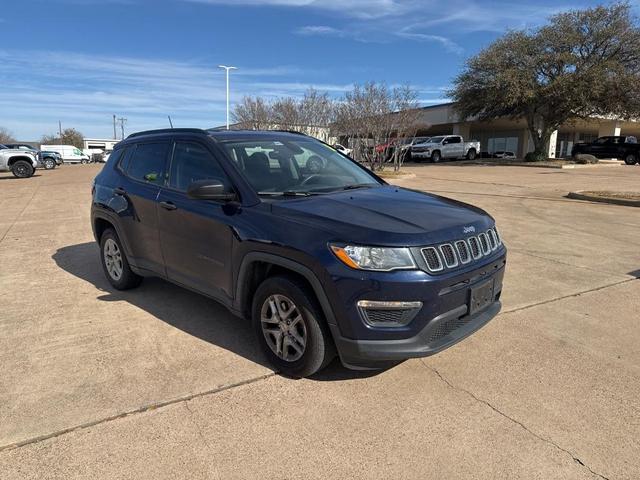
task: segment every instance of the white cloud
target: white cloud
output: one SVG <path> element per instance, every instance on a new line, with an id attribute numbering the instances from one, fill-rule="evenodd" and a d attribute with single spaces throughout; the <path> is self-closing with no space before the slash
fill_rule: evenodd
<path id="1" fill-rule="evenodd" d="M 465 51 L 460 45 L 446 37 L 442 36 L 402 30 L 396 33 L 397 36 L 406 39 L 427 42 L 434 42 L 439 44 L 449 51 L 457 54 L 461 54 Z"/>
<path id="2" fill-rule="evenodd" d="M 62 120 L 63 125 L 74 126 L 90 136 L 111 135 L 111 114 L 123 115 L 128 118 L 127 131 L 132 131 L 166 125 L 166 115 L 170 114 L 177 126 L 194 126 L 209 127 L 223 123 L 225 112 L 225 93 L 224 72 L 216 67 L 217 63 L 192 62 L 92 55 L 53 51 L 0 51 L 0 61 L 4 67 L 0 71 L 0 125 L 7 127 L 24 139 L 35 139 L 56 129 L 58 120 Z M 238 65 L 239 69 L 232 73 L 232 102 L 238 101 L 243 95 L 259 95 L 268 97 L 289 96 L 301 96 L 309 87 L 339 95 L 349 86 L 307 82 L 296 82 L 291 79 L 314 77 L 316 73 L 285 65 L 263 68 L 248 68 Z"/>
<path id="3" fill-rule="evenodd" d="M 333 27 L 322 25 L 315 25 L 311 26 L 306 26 L 300 27 L 294 30 L 294 33 L 305 36 L 326 36 L 343 37 L 347 34 L 344 31 Z"/>
<path id="4" fill-rule="evenodd" d="M 425 1 L 413 0 L 185 0 L 193 2 L 222 5 L 243 6 L 241 5 L 264 6 L 272 6 L 298 8 L 302 7 L 313 8 L 319 10 L 324 10 L 340 14 L 346 16 L 364 19 L 373 19 L 388 16 L 397 16 L 402 15 L 416 8 L 416 5 L 424 5 Z"/>

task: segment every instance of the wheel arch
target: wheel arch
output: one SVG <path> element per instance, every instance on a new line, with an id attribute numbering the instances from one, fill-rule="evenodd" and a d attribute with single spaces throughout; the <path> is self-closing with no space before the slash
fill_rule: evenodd
<path id="1" fill-rule="evenodd" d="M 29 165 L 33 166 L 33 159 L 29 157 L 25 156 L 14 156 L 10 158 L 9 157 L 8 163 L 7 163 L 10 167 L 18 161 L 22 160 L 27 162 L 30 164 Z"/>
<path id="2" fill-rule="evenodd" d="M 260 283 L 266 278 L 279 274 L 291 275 L 300 279 L 307 285 L 314 294 L 326 319 L 327 323 L 335 325 L 336 321 L 330 303 L 321 283 L 313 271 L 307 267 L 293 260 L 265 252 L 251 252 L 244 256 L 240 266 L 236 284 L 234 301 L 237 309 L 246 318 L 250 317 L 253 294 Z"/>

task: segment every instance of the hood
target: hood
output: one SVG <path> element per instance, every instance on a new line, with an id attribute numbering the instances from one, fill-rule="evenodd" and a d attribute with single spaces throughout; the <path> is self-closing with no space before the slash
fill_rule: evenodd
<path id="1" fill-rule="evenodd" d="M 483 210 L 461 202 L 434 195 L 392 186 L 382 186 L 274 202 L 272 206 L 273 214 L 330 232 L 334 235 L 333 241 L 339 241 L 375 245 L 390 245 L 415 246 L 454 240 L 468 236 L 469 227 L 474 227 L 476 231 L 486 230 L 494 224 L 493 219 Z"/>

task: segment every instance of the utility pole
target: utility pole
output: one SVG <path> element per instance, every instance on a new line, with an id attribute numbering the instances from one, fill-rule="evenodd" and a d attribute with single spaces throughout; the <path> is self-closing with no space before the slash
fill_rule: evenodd
<path id="1" fill-rule="evenodd" d="M 220 65 L 217 67 L 225 69 L 226 73 L 226 129 L 229 130 L 229 75 L 229 71 L 237 69 L 237 67 L 231 66 Z"/>
<path id="2" fill-rule="evenodd" d="M 61 140 L 62 136 L 62 129 L 61 122 L 59 119 L 59 137 Z"/>
<path id="3" fill-rule="evenodd" d="M 120 122 L 121 130 L 121 138 L 123 141 L 125 137 L 125 133 L 124 126 L 127 120 L 127 118 L 121 117 L 117 120 Z"/>
<path id="4" fill-rule="evenodd" d="M 117 139 L 116 126 L 116 116 L 117 115 L 113 114 L 113 139 L 115 140 Z"/>

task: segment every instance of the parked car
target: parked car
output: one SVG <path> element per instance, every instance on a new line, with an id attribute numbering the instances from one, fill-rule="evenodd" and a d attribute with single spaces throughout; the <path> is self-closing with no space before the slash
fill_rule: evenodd
<path id="1" fill-rule="evenodd" d="M 97 176 L 92 189 L 91 223 L 106 277 L 114 288 L 124 290 L 138 286 L 145 276 L 159 276 L 219 301 L 235 314 L 251 318 L 259 344 L 278 372 L 297 377 L 309 376 L 329 363 L 337 352 L 344 365 L 354 368 L 385 368 L 408 358 L 432 355 L 451 346 L 479 329 L 499 312 L 506 253 L 491 216 L 479 208 L 431 194 L 391 186 L 364 167 L 313 138 L 299 133 L 268 131 L 171 129 L 134 133 L 116 146 L 109 161 Z M 312 174 L 304 167 L 311 156 L 322 158 L 323 170 Z"/>
<path id="2" fill-rule="evenodd" d="M 430 137 L 426 137 L 407 137 L 400 140 L 396 143 L 395 148 L 400 148 L 400 154 L 403 161 L 408 161 L 412 160 L 411 151 L 412 146 L 420 143 L 424 143 L 428 141 Z M 391 155 L 392 160 L 395 153 L 392 151 Z"/>
<path id="3" fill-rule="evenodd" d="M 89 162 L 91 160 L 90 156 L 84 153 L 79 149 L 71 145 L 42 145 L 41 148 L 43 150 L 56 152 L 61 156 L 64 163 L 80 163 L 84 164 Z"/>
<path id="4" fill-rule="evenodd" d="M 30 151 L 36 155 L 38 160 L 38 168 L 43 168 L 48 170 L 53 169 L 62 164 L 62 159 L 61 155 L 55 152 L 38 150 L 37 148 L 29 144 L 22 144 L 16 143 L 14 144 L 5 144 L 6 147 L 17 149 Z"/>
<path id="5" fill-rule="evenodd" d="M 495 151 L 493 154 L 493 158 L 513 159 L 517 158 L 514 152 L 510 151 Z"/>
<path id="6" fill-rule="evenodd" d="M 340 144 L 337 143 L 333 145 L 333 149 L 334 148 L 341 153 L 348 156 L 351 154 L 352 150 L 352 149 L 346 147 Z"/>
<path id="7" fill-rule="evenodd" d="M 639 145 L 635 136 L 603 136 L 590 143 L 578 143 L 574 145 L 571 153 L 573 157 L 579 154 L 589 154 L 599 158 L 614 158 L 622 160 L 628 165 L 633 165 L 640 162 L 640 143 Z"/>
<path id="8" fill-rule="evenodd" d="M 374 150 L 378 153 L 385 153 L 385 160 L 388 162 L 393 161 L 396 149 L 400 147 L 400 154 L 404 156 L 403 161 L 411 160 L 411 148 L 414 144 L 426 142 L 430 137 L 403 137 L 401 138 L 395 138 L 386 143 L 377 145 Z"/>
<path id="9" fill-rule="evenodd" d="M 433 163 L 437 163 L 442 159 L 458 159 L 465 158 L 472 160 L 476 158 L 478 152 L 480 152 L 480 142 L 476 141 L 465 142 L 462 136 L 456 135 L 439 136 L 431 137 L 428 141 L 411 146 L 411 157 L 417 161 L 424 159 L 430 159 Z"/>
<path id="10" fill-rule="evenodd" d="M 30 151 L 12 148 L 10 148 L 4 145 L 0 145 L 0 172 L 12 172 L 15 177 L 20 178 L 32 177 L 38 164 L 37 156 Z"/>

